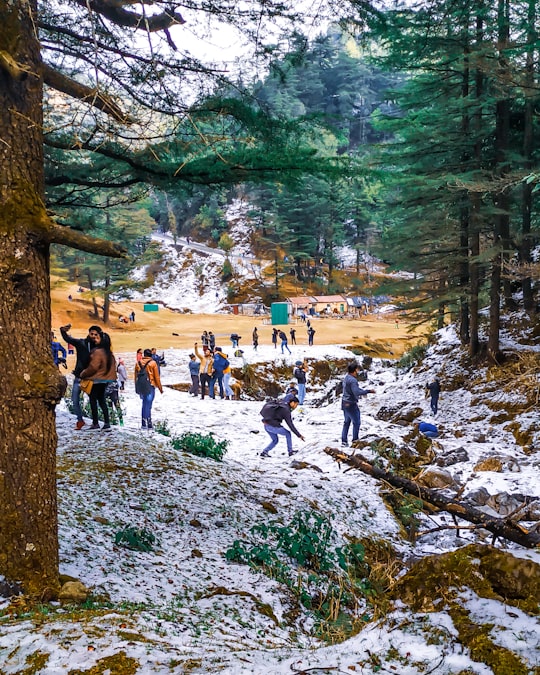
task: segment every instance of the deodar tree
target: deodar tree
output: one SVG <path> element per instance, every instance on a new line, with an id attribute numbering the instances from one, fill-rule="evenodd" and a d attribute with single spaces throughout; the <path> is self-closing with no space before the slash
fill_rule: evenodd
<path id="1" fill-rule="evenodd" d="M 66 387 L 65 379 L 53 365 L 49 341 L 50 326 L 49 247 L 54 243 L 114 258 L 124 256 L 121 245 L 87 236 L 68 210 L 95 202 L 96 192 L 110 188 L 121 194 L 146 181 L 163 188 L 176 181 L 202 185 L 275 177 L 284 171 L 300 171 L 322 165 L 285 125 L 269 124 L 260 111 L 243 104 L 239 88 L 230 86 L 225 76 L 234 76 L 231 65 L 204 65 L 184 49 L 185 35 L 204 30 L 209 18 L 231 28 L 255 46 L 255 55 L 244 59 L 252 69 L 267 52 L 268 31 L 272 32 L 274 50 L 279 41 L 278 31 L 295 24 L 294 6 L 274 0 L 255 3 L 202 2 L 195 7 L 177 2 L 114 0 L 0 0 L 0 236 L 2 273 L 0 355 L 3 371 L 0 403 L 0 580 L 19 584 L 26 593 L 44 599 L 54 597 L 58 591 L 59 568 L 55 474 L 56 435 L 54 410 Z M 326 0 L 327 8 L 335 17 L 345 4 Z M 313 25 L 316 18 L 304 4 L 301 16 Z M 322 3 L 312 3 L 319 16 Z M 210 120 L 224 119 L 219 128 Z"/>

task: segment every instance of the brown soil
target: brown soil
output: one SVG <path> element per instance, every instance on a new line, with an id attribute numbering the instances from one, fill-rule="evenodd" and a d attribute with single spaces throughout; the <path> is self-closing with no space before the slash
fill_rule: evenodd
<path id="1" fill-rule="evenodd" d="M 158 312 L 143 312 L 143 303 L 131 302 L 112 303 L 110 325 L 103 326 L 103 322 L 93 316 L 93 307 L 89 293 L 77 293 L 78 286 L 54 278 L 51 283 L 52 309 L 52 328 L 60 339 L 59 327 L 68 323 L 72 324 L 71 333 L 77 337 L 83 337 L 91 324 L 101 325 L 111 336 L 114 351 L 121 353 L 134 351 L 138 348 L 156 347 L 158 351 L 170 348 L 190 348 L 200 337 L 203 330 L 212 330 L 218 339 L 217 344 L 223 341 L 225 348 L 230 349 L 229 335 L 234 331 L 242 336 L 241 346 L 251 345 L 251 336 L 254 326 L 258 328 L 260 345 L 269 344 L 272 326 L 263 322 L 263 318 L 228 314 L 183 314 L 160 307 Z M 314 319 L 313 324 L 316 331 L 314 344 L 342 344 L 360 348 L 368 355 L 395 358 L 407 351 L 421 338 L 420 333 L 408 334 L 409 326 L 400 319 L 397 325 L 395 316 L 386 314 L 379 316 L 373 315 L 360 319 Z M 297 323 L 297 344 L 308 345 L 305 325 Z M 126 324 L 119 321 L 119 316 L 127 316 L 133 310 L 135 314 L 135 322 Z M 73 300 L 68 300 L 70 294 Z"/>

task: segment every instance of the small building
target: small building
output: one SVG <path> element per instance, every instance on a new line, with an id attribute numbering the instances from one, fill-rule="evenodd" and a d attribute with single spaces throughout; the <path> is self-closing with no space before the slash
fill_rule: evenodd
<path id="1" fill-rule="evenodd" d="M 359 316 L 365 315 L 368 313 L 370 300 L 371 299 L 360 296 L 354 296 L 346 298 L 347 302 L 348 308 L 349 313 Z"/>
<path id="2" fill-rule="evenodd" d="M 309 296 L 299 296 L 295 297 L 290 297 L 286 299 L 289 304 L 291 309 L 291 315 L 298 315 L 303 312 L 307 315 L 311 314 L 315 311 L 316 301 L 315 297 Z"/>
<path id="3" fill-rule="evenodd" d="M 314 296 L 315 303 L 315 312 L 322 315 L 331 315 L 335 314 L 342 315 L 348 313 L 348 306 L 347 299 L 341 295 L 328 295 L 324 296 Z"/>

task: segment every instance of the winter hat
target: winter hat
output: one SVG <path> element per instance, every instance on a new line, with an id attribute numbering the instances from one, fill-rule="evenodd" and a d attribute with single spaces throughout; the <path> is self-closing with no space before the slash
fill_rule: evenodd
<path id="1" fill-rule="evenodd" d="M 188 356 L 191 358 L 195 358 L 195 354 L 192 353 Z"/>
<path id="2" fill-rule="evenodd" d="M 296 361 L 295 365 L 298 366 L 304 365 L 303 364 L 303 362 L 301 361 Z"/>

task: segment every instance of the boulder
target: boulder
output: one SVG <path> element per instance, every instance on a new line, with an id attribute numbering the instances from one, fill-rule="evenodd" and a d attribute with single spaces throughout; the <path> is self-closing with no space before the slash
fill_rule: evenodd
<path id="1" fill-rule="evenodd" d="M 482 506 L 487 503 L 491 496 L 485 487 L 481 487 L 469 493 L 465 497 L 465 501 L 474 505 L 478 506 Z"/>
<path id="2" fill-rule="evenodd" d="M 506 516 L 516 511 L 526 504 L 526 502 L 521 495 L 511 495 L 505 491 L 491 496 L 485 504 L 502 516 Z"/>
<path id="3" fill-rule="evenodd" d="M 463 462 L 469 461 L 469 456 L 466 450 L 462 446 L 444 455 L 438 456 L 436 460 L 435 459 L 435 464 L 440 467 L 445 467 L 453 465 L 458 463 Z"/>
<path id="4" fill-rule="evenodd" d="M 421 472 L 416 481 L 421 485 L 430 488 L 444 488 L 456 485 L 456 483 L 451 473 L 443 469 L 431 466 Z"/>
<path id="5" fill-rule="evenodd" d="M 88 588 L 80 581 L 68 581 L 61 588 L 58 598 L 62 604 L 81 604 L 88 598 L 89 592 Z"/>
<path id="6" fill-rule="evenodd" d="M 502 461 L 498 458 L 494 457 L 490 457 L 485 459 L 478 462 L 474 468 L 474 471 L 485 471 L 502 472 L 503 466 Z"/>

